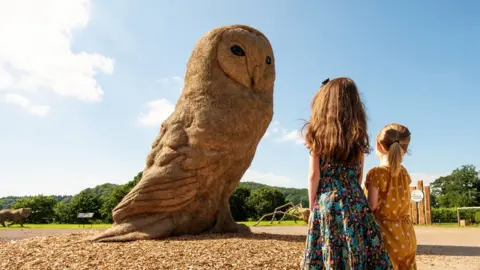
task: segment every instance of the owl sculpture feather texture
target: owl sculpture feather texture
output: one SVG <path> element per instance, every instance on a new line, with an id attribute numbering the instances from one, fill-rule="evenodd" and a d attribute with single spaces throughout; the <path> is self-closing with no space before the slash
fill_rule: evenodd
<path id="1" fill-rule="evenodd" d="M 148 155 L 142 179 L 123 199 L 113 210 L 114 225 L 104 232 L 89 239 L 93 241 L 129 241 L 147 239 L 156 239 L 185 234 L 247 232 L 251 231 L 247 226 L 235 223 L 232 217 L 229 204 L 230 196 L 253 160 L 259 142 L 265 133 L 273 117 L 273 92 L 275 77 L 275 62 L 271 45 L 266 36 L 254 28 L 243 25 L 232 25 L 213 29 L 204 35 L 197 43 L 188 61 L 184 88 L 173 113 L 164 121 Z"/>

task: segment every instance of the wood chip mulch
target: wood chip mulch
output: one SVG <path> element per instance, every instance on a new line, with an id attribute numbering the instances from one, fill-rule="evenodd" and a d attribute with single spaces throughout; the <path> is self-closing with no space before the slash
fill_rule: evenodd
<path id="1" fill-rule="evenodd" d="M 299 269 L 299 264 L 303 254 L 305 235 L 286 235 L 259 233 L 248 235 L 207 235 L 178 237 L 154 241 L 141 241 L 122 243 L 99 243 L 83 242 L 82 239 L 96 232 L 85 232 L 29 238 L 4 242 L 0 241 L 0 270 L 40 269 L 44 270 L 63 269 L 129 269 L 260 269 Z M 417 268 L 423 270 L 438 270 L 442 269 L 455 270 L 480 270 L 480 257 L 477 253 L 478 249 L 471 247 L 471 254 L 453 254 L 462 247 L 447 247 L 450 251 L 438 251 L 436 247 L 420 246 L 417 258 Z"/>
<path id="2" fill-rule="evenodd" d="M 207 235 L 178 237 L 155 241 L 141 241 L 122 243 L 97 243 L 83 242 L 82 240 L 93 232 L 78 233 L 57 235 L 45 237 L 36 237 L 0 244 L 0 268 L 5 270 L 36 269 L 48 270 L 53 269 L 298 269 L 303 251 L 305 236 L 264 234 L 238 235 Z"/>

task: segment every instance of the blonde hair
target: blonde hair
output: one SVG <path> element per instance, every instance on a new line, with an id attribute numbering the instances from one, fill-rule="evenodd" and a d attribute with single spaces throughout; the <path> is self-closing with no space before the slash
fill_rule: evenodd
<path id="1" fill-rule="evenodd" d="M 411 134 L 407 127 L 396 123 L 391 123 L 393 124 L 386 125 L 379 133 L 377 137 L 377 143 L 384 149 L 377 149 L 380 153 L 387 156 L 388 162 L 393 176 L 397 176 L 400 172 L 404 154 L 408 151 L 408 147 L 410 142 Z"/>
<path id="2" fill-rule="evenodd" d="M 304 125 L 305 135 L 305 142 L 311 153 L 325 159 L 333 159 L 337 161 L 351 161 L 358 160 L 362 153 L 368 154 L 370 150 L 369 140 L 367 132 L 367 119 L 363 103 L 360 98 L 356 84 L 352 79 L 344 77 L 340 77 L 332 80 L 326 80 L 320 89 L 314 96 L 311 105 L 311 115 L 309 121 Z"/>

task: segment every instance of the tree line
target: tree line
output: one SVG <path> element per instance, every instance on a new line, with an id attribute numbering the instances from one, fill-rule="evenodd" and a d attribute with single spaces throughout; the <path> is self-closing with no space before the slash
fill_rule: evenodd
<path id="1" fill-rule="evenodd" d="M 93 221 L 100 223 L 112 223 L 112 210 L 123 198 L 140 180 L 142 176 L 142 171 L 130 181 L 123 185 L 117 185 L 108 183 L 84 190 L 74 196 L 45 196 L 41 195 L 22 197 L 6 197 L 0 199 L 0 207 L 17 209 L 24 207 L 31 207 L 33 212 L 26 222 L 31 223 L 78 223 L 82 221 L 77 218 L 78 213 L 94 213 Z M 479 173 L 473 165 L 465 165 L 456 169 L 449 175 L 440 177 L 431 183 L 432 221 L 451 222 L 456 218 L 456 207 L 469 206 L 480 206 L 480 182 Z M 256 220 L 265 214 L 273 212 L 275 208 L 289 202 L 300 204 L 304 207 L 308 207 L 308 195 L 307 189 L 273 187 L 253 182 L 240 182 L 230 198 L 230 206 L 234 220 L 239 221 Z M 478 211 L 466 211 L 461 214 L 472 220 L 480 219 Z"/>
<path id="2" fill-rule="evenodd" d="M 140 172 L 130 181 L 123 185 L 117 185 L 108 183 L 91 188 L 87 188 L 74 196 L 46 196 L 42 195 L 19 197 L 8 197 L 0 199 L 2 208 L 11 208 L 15 209 L 28 207 L 32 209 L 32 214 L 26 219 L 26 223 L 40 224 L 53 223 L 80 223 L 85 221 L 77 218 L 78 213 L 95 213 L 91 221 L 98 223 L 112 223 L 112 210 L 123 198 L 138 182 L 142 176 L 142 172 Z"/>
<path id="3" fill-rule="evenodd" d="M 32 214 L 27 218 L 25 222 L 35 224 L 58 223 L 65 223 L 72 224 L 86 222 L 76 217 L 80 213 L 95 213 L 90 222 L 98 223 L 112 223 L 112 210 L 123 198 L 140 180 L 142 176 L 142 172 L 140 172 L 130 181 L 123 185 L 117 185 L 108 183 L 91 188 L 88 188 L 73 196 L 46 196 L 42 195 L 19 197 L 6 197 L 0 199 L 0 208 L 5 209 L 32 208 Z M 240 221 L 255 220 L 267 213 L 273 212 L 275 208 L 284 204 L 288 201 L 299 202 L 306 198 L 300 198 L 296 190 L 277 188 L 251 182 L 240 183 L 230 198 L 231 209 L 235 220 Z"/>

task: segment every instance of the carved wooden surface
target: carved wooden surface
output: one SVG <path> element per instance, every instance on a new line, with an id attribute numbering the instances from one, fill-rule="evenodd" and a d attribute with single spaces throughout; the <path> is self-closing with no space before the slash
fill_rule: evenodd
<path id="1" fill-rule="evenodd" d="M 424 199 L 417 203 L 418 207 L 418 222 L 417 224 L 425 225 L 425 204 L 424 206 L 425 201 L 425 197 L 424 195 Z M 425 192 L 423 190 L 423 180 L 419 180 L 417 183 L 417 190 L 419 190 L 423 192 L 421 193 Z"/>

